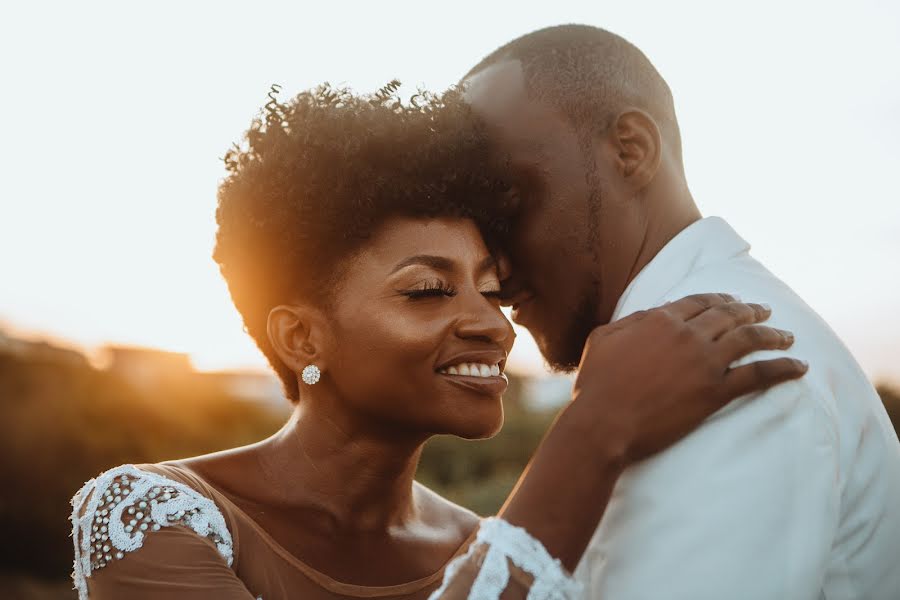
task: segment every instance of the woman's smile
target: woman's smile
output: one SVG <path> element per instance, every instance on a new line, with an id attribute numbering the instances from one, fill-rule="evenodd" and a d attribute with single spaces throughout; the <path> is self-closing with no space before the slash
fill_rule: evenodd
<path id="1" fill-rule="evenodd" d="M 499 396 L 506 390 L 509 382 L 504 372 L 506 360 L 506 353 L 500 350 L 484 350 L 458 354 L 443 362 L 436 370 L 439 376 L 451 383 L 467 390 L 490 396 Z"/>
<path id="2" fill-rule="evenodd" d="M 484 376 L 479 375 L 475 376 L 471 375 L 453 375 L 445 373 L 439 373 L 439 376 L 445 378 L 449 383 L 477 393 L 489 396 L 496 397 L 502 394 L 508 386 L 508 380 L 505 374 Z"/>

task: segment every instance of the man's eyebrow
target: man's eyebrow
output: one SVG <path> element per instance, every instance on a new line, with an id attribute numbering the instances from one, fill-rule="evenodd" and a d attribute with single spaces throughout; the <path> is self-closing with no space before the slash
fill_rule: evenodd
<path id="1" fill-rule="evenodd" d="M 441 271 L 452 271 L 454 268 L 454 262 L 444 257 L 431 255 L 414 255 L 404 259 L 397 263 L 391 271 L 392 274 L 410 265 L 418 264 L 428 266 Z"/>
<path id="2" fill-rule="evenodd" d="M 497 260 L 493 255 L 489 255 L 479 263 L 475 271 L 480 275 L 490 270 L 497 268 Z"/>

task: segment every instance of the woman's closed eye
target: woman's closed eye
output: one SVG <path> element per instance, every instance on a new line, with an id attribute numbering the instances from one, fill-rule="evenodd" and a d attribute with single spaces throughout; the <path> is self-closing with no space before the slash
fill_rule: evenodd
<path id="1" fill-rule="evenodd" d="M 501 299 L 501 290 L 499 286 L 498 286 L 483 290 L 482 289 L 481 294 L 488 299 L 495 300 L 499 303 Z"/>
<path id="2" fill-rule="evenodd" d="M 439 297 L 453 297 L 457 295 L 457 290 L 450 284 L 440 280 L 427 280 L 419 283 L 412 287 L 405 290 L 398 290 L 398 293 L 406 296 L 410 299 L 438 298 Z M 479 291 L 486 298 L 493 300 L 499 301 L 501 297 L 501 290 L 499 284 L 494 284 Z"/>
<path id="3" fill-rule="evenodd" d="M 453 297 L 457 293 L 454 287 L 448 283 L 440 280 L 425 280 L 406 290 L 398 290 L 399 293 L 406 296 L 411 299 L 416 299 L 442 297 Z"/>

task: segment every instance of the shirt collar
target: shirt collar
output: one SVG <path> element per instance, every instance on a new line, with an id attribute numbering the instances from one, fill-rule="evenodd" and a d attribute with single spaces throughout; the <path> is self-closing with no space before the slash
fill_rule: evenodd
<path id="1" fill-rule="evenodd" d="M 724 219 L 717 217 L 707 217 L 693 223 L 671 239 L 628 285 L 618 302 L 611 320 L 615 321 L 637 311 L 657 306 L 667 294 L 690 274 L 712 263 L 724 261 L 749 251 L 751 245 L 740 237 Z"/>

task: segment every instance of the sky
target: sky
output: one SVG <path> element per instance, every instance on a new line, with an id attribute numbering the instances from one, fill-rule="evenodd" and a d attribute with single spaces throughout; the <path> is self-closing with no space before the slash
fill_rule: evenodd
<path id="1" fill-rule="evenodd" d="M 371 92 L 395 77 L 409 96 L 419 84 L 436 91 L 452 84 L 485 54 L 514 37 L 544 26 L 573 22 L 602 26 L 629 39 L 644 51 L 672 87 L 683 138 L 686 173 L 693 195 L 704 214 L 724 216 L 753 246 L 753 254 L 787 282 L 832 325 L 874 380 L 900 379 L 900 4 L 885 2 L 568 2 L 466 2 L 302 2 L 4 3 L 0 9 L 0 143 L 0 326 L 19 335 L 53 340 L 91 352 L 104 343 L 147 345 L 190 354 L 198 369 L 263 368 L 266 361 L 245 333 L 212 258 L 216 188 L 225 171 L 221 158 L 264 103 L 270 84 L 280 83 L 285 97 L 325 81 Z M 521 330 L 510 367 L 540 373 L 542 361 L 527 333 Z"/>

